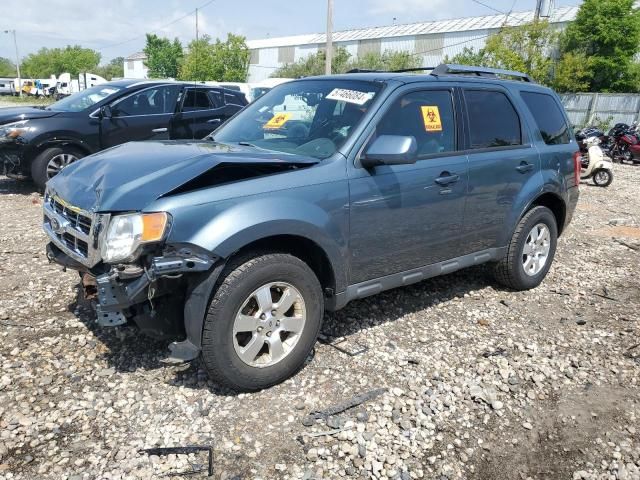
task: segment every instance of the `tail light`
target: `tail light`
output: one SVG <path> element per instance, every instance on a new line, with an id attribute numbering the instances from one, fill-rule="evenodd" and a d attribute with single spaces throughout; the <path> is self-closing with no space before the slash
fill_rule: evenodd
<path id="1" fill-rule="evenodd" d="M 581 167 L 582 154 L 579 150 L 578 152 L 574 153 L 573 157 L 574 163 L 574 174 L 575 186 L 578 187 L 580 183 Z"/>

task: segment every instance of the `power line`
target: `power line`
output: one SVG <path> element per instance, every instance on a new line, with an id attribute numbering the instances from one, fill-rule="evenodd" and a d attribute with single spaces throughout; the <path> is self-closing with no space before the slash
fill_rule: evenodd
<path id="1" fill-rule="evenodd" d="M 133 37 L 127 40 L 98 48 L 95 48 L 95 50 L 100 51 L 122 45 L 137 40 L 137 39 L 145 37 L 147 33 L 156 33 L 194 14 L 197 10 L 201 10 L 217 0 L 210 0 L 202 5 L 190 11 L 186 14 L 174 20 L 151 31 L 144 34 Z"/>

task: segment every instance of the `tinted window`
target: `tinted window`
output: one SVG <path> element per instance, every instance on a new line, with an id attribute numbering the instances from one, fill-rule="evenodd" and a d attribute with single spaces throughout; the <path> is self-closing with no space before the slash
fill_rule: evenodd
<path id="1" fill-rule="evenodd" d="M 176 99 L 179 91 L 179 86 L 163 86 L 161 87 L 149 88 L 133 94 L 114 104 L 113 109 L 114 115 L 119 116 L 126 116 L 160 114 L 166 114 L 175 112 Z"/>
<path id="2" fill-rule="evenodd" d="M 513 106 L 505 94 L 493 91 L 467 90 L 464 94 L 468 112 L 470 133 L 470 147 L 474 149 L 491 148 L 496 147 L 518 145 L 522 144 L 520 119 Z"/>
<path id="3" fill-rule="evenodd" d="M 570 143 L 570 130 L 561 109 L 555 99 L 551 96 L 547 94 L 528 92 L 522 92 L 521 95 L 534 118 L 542 137 L 546 144 L 550 145 L 565 144 Z"/>
<path id="4" fill-rule="evenodd" d="M 209 92 L 209 96 L 211 101 L 214 108 L 218 108 L 224 106 L 223 94 L 220 91 L 216 90 L 210 90 Z"/>
<path id="5" fill-rule="evenodd" d="M 240 94 L 233 94 L 225 93 L 225 100 L 227 104 L 238 105 L 242 106 L 246 104 L 246 102 L 242 102 L 240 99 Z"/>
<path id="6" fill-rule="evenodd" d="M 377 126 L 376 136 L 386 135 L 412 136 L 416 138 L 419 155 L 425 155 L 456 151 L 456 126 L 451 93 L 447 91 L 421 91 L 410 93 L 402 97 L 394 103 Z"/>
<path id="7" fill-rule="evenodd" d="M 186 93 L 186 97 L 184 101 L 183 107 L 183 111 L 189 111 L 211 109 L 211 104 L 209 98 L 206 91 L 202 90 L 188 89 Z"/>

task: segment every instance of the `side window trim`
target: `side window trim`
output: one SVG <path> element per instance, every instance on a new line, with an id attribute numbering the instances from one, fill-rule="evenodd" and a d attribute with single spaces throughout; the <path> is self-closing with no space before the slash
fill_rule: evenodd
<path id="1" fill-rule="evenodd" d="M 173 84 L 160 84 L 137 90 L 127 95 L 120 97 L 114 101 L 110 105 L 112 108 L 121 102 L 135 95 L 137 95 L 145 91 L 152 89 L 157 89 L 167 87 L 171 87 Z M 174 115 L 175 111 L 172 113 L 160 113 L 137 115 L 121 115 L 115 118 L 123 118 L 144 117 L 151 116 L 170 115 Z"/>
<path id="2" fill-rule="evenodd" d="M 486 85 L 477 85 L 472 86 L 464 86 L 460 88 L 460 96 L 462 107 L 464 111 L 464 115 L 462 118 L 464 122 L 466 131 L 465 142 L 461 151 L 466 154 L 481 153 L 485 153 L 493 151 L 499 151 L 525 149 L 533 148 L 533 146 L 526 129 L 524 119 L 521 113 L 516 106 L 516 104 L 508 91 L 499 87 Z M 475 91 L 494 92 L 503 94 L 511 105 L 519 120 L 520 132 L 520 145 L 510 145 L 480 148 L 471 148 L 471 124 L 469 112 L 465 95 L 469 91 Z"/>

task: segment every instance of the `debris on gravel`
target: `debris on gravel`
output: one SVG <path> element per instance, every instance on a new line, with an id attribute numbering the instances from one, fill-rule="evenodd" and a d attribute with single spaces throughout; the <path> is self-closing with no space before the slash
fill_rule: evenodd
<path id="1" fill-rule="evenodd" d="M 354 302 L 324 319 L 323 338 L 341 339 L 341 343 L 318 342 L 313 357 L 299 374 L 282 384 L 254 394 L 238 394 L 211 383 L 200 365 L 165 366 L 162 361 L 167 344 L 142 337 L 133 325 L 106 329 L 97 327 L 92 310 L 78 300 L 78 275 L 47 263 L 41 226 L 41 196 L 28 184 L 0 178 L 0 479 L 124 479 L 179 478 L 196 471 L 190 478 L 206 478 L 207 456 L 201 452 L 187 455 L 140 455 L 138 451 L 160 447 L 213 446 L 215 479 L 487 479 L 640 479 L 640 250 L 640 168 L 616 164 L 616 180 L 607 190 L 584 184 L 574 220 L 562 237 L 551 273 L 539 288 L 526 292 L 506 291 L 492 281 L 488 267 L 474 268 Z M 380 394 L 354 401 L 372 390 Z"/>

